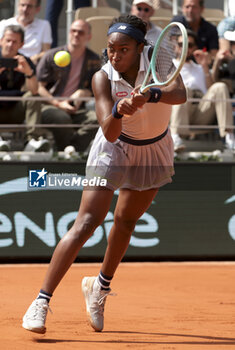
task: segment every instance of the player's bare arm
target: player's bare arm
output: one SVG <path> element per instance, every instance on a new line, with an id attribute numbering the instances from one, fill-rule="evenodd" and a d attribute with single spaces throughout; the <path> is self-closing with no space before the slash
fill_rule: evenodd
<path id="1" fill-rule="evenodd" d="M 186 94 L 186 90 L 181 77 L 180 75 L 169 85 L 161 88 L 162 94 L 161 98 L 161 102 L 172 105 L 180 104 L 185 103 L 187 98 Z"/>
<path id="2" fill-rule="evenodd" d="M 103 131 L 104 135 L 108 141 L 113 142 L 116 140 L 121 133 L 122 123 L 121 119 L 117 119 L 113 118 L 112 114 L 112 110 L 114 103 L 111 94 L 110 83 L 106 74 L 102 71 L 98 71 L 98 72 L 94 74 L 92 81 L 92 87 L 94 95 L 96 102 L 96 113 L 98 121 Z"/>
<path id="3" fill-rule="evenodd" d="M 111 93 L 110 83 L 107 76 L 105 72 L 99 71 L 93 76 L 92 85 L 93 92 L 96 100 L 96 112 L 98 121 L 102 128 L 104 135 L 108 141 L 113 142 L 120 136 L 122 127 L 122 120 L 113 117 L 112 113 L 112 109 L 114 105 L 114 102 L 112 98 Z M 117 107 L 117 112 L 122 115 L 124 114 L 131 115 L 136 112 L 137 108 L 141 107 L 146 100 L 141 102 L 139 100 L 141 99 L 127 98 L 123 98 L 118 102 Z"/>

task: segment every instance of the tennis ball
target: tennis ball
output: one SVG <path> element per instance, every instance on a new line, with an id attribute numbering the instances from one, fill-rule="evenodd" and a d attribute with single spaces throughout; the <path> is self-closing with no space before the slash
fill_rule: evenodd
<path id="1" fill-rule="evenodd" d="M 61 67 L 65 67 L 70 64 L 71 58 L 70 54 L 68 53 L 70 52 L 64 51 L 58 51 L 54 56 L 54 61 L 57 66 Z"/>

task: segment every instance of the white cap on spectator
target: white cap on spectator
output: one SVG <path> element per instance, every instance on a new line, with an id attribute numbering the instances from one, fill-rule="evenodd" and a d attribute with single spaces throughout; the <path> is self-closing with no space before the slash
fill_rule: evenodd
<path id="1" fill-rule="evenodd" d="M 230 41 L 235 41 L 235 31 L 226 31 L 224 34 L 224 38 Z"/>
<path id="2" fill-rule="evenodd" d="M 135 5 L 137 5 L 141 3 L 144 3 L 148 5 L 153 8 L 157 7 L 155 5 L 155 1 L 153 0 L 134 0 L 132 4 Z"/>

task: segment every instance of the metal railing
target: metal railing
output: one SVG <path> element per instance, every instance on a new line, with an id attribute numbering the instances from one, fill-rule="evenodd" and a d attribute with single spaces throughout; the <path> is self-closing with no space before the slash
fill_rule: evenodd
<path id="1" fill-rule="evenodd" d="M 24 98 L 24 97 L 15 96 L 7 97 L 0 96 L 0 102 L 3 101 L 31 101 L 33 100 L 41 102 L 47 102 L 55 99 L 55 97 L 28 96 Z M 34 128 L 78 128 L 83 126 L 83 124 L 36 124 Z M 180 125 L 180 128 L 189 128 L 195 130 L 215 130 L 219 128 L 219 125 L 193 125 Z M 72 101 L 76 101 L 95 102 L 94 97 L 73 98 L 63 97 L 56 97 L 56 99 L 60 101 L 67 100 Z M 0 124 L 0 129 L 24 129 L 30 127 L 25 124 Z M 199 103 L 202 99 L 194 98 L 189 98 L 188 101 L 193 103 L 197 102 Z M 90 124 L 86 124 L 86 127 L 95 128 L 99 125 Z M 229 98 L 231 99 L 226 99 L 226 101 L 235 104 L 235 98 Z M 235 130 L 235 125 L 227 125 L 231 130 Z M 212 99 L 205 99 L 204 97 L 203 101 L 216 101 Z M 219 101 L 224 101 L 223 99 Z M 215 100 L 218 101 L 218 99 Z M 175 125 L 170 125 L 173 126 Z"/>

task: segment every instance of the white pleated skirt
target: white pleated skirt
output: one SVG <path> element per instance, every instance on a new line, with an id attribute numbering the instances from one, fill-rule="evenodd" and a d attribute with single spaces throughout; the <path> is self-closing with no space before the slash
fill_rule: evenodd
<path id="1" fill-rule="evenodd" d="M 118 140 L 113 143 L 107 141 L 103 134 L 102 129 L 99 128 L 90 151 L 86 167 L 86 178 L 89 179 L 96 177 L 107 180 L 107 188 L 114 190 L 123 188 L 142 191 L 154 188 L 158 188 L 168 183 L 172 182 L 172 177 L 174 174 L 174 148 L 172 138 L 169 130 L 163 138 L 156 142 L 148 145 L 134 145 Z"/>

